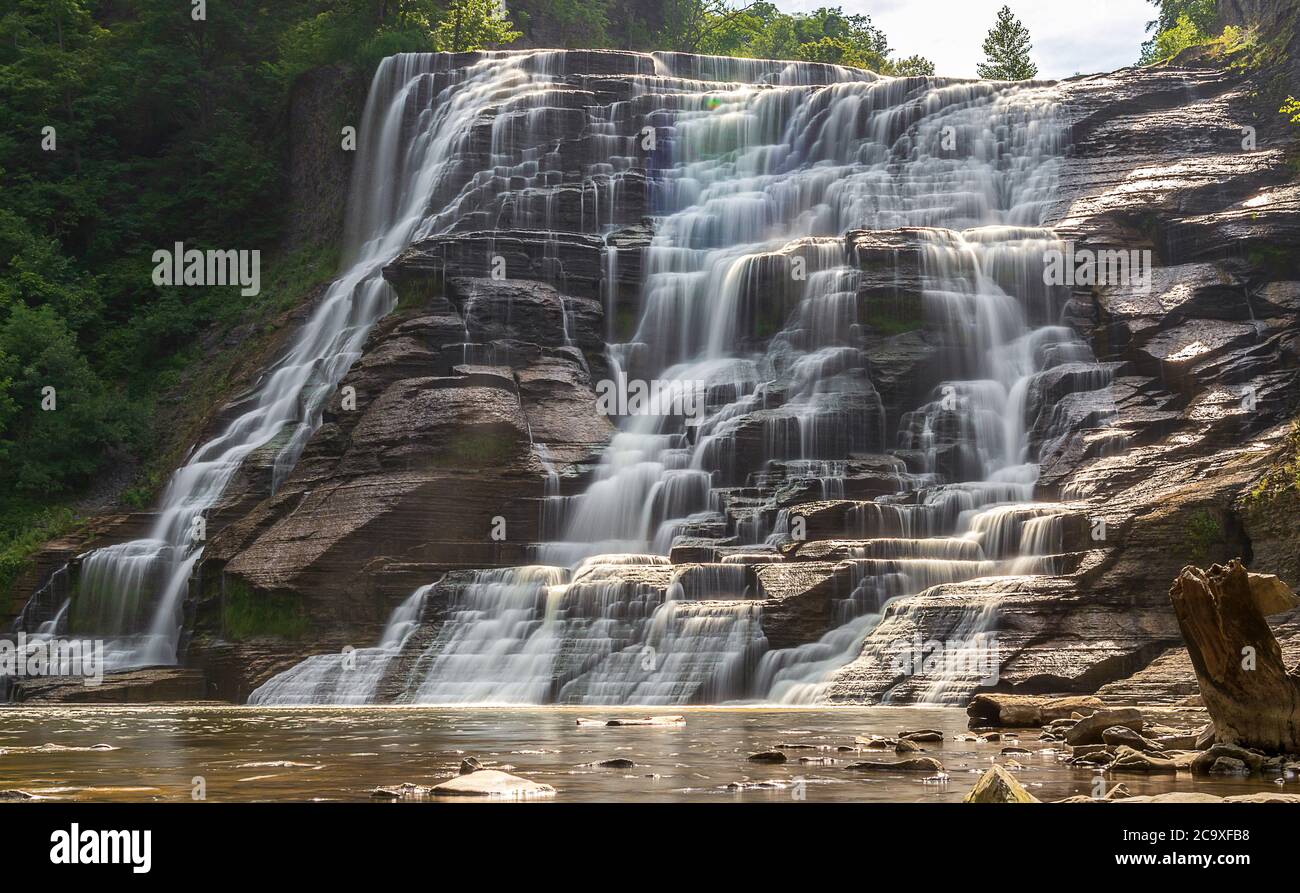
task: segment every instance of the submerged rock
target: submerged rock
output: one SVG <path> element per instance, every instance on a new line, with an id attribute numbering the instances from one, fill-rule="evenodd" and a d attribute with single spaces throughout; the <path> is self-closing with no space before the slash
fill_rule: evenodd
<path id="1" fill-rule="evenodd" d="M 787 762 L 787 756 L 779 751 L 774 750 L 750 754 L 747 759 L 751 762 L 768 763 L 778 764 Z"/>
<path id="2" fill-rule="evenodd" d="M 602 720 L 579 718 L 576 723 L 580 726 L 603 726 L 610 727 L 633 726 L 677 726 L 686 724 L 685 717 L 678 715 L 660 716 L 634 718 L 618 718 L 607 720 Z"/>

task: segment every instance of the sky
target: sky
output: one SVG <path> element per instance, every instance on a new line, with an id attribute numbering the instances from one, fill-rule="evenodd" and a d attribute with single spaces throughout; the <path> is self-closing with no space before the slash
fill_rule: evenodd
<path id="1" fill-rule="evenodd" d="M 846 13 L 866 13 L 888 37 L 895 56 L 923 55 L 935 62 L 938 76 L 976 77 L 976 65 L 983 60 L 981 45 L 1002 4 L 1009 5 L 1031 34 L 1033 46 L 1030 57 L 1039 65 L 1039 79 L 1054 79 L 1112 70 L 1134 64 L 1146 35 L 1145 24 L 1156 16 L 1156 6 L 1145 0 L 918 0 L 772 0 L 778 7 L 787 12 L 806 11 L 824 6 L 841 6 Z"/>

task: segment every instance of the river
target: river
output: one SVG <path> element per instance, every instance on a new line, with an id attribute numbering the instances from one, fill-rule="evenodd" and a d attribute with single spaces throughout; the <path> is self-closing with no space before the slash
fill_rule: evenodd
<path id="1" fill-rule="evenodd" d="M 652 712 L 685 716 L 683 725 L 661 727 L 580 725 L 576 720 L 648 715 L 644 710 L 611 708 L 499 708 L 369 707 L 254 708 L 227 706 L 14 706 L 0 709 L 0 791 L 18 788 L 42 798 L 66 801 L 191 801 L 200 787 L 206 801 L 367 801 L 376 786 L 409 782 L 430 785 L 454 775 L 462 759 L 473 755 L 488 768 L 501 768 L 557 789 L 552 802 L 959 802 L 991 762 L 1019 762 L 1015 774 L 1038 799 L 1051 800 L 1092 792 L 1094 771 L 1068 766 L 1052 743 L 1037 741 L 1038 729 L 1004 733 L 1001 742 L 968 741 L 964 710 L 926 707 L 808 708 L 677 708 Z M 889 736 L 923 727 L 942 731 L 945 741 L 921 745 L 944 764 L 949 779 L 935 782 L 922 773 L 862 773 L 845 768 L 858 760 L 896 759 L 892 750 L 850 750 L 859 736 Z M 1122 781 L 1134 795 L 1193 790 L 1226 795 L 1278 790 L 1271 777 L 1197 778 L 1182 772 L 1175 775 L 1109 774 L 1106 787 Z M 750 763 L 747 756 L 783 745 L 789 758 L 785 764 Z M 634 768 L 598 768 L 587 764 L 619 758 L 633 761 Z M 1001 755 L 1007 745 L 1024 747 L 1029 754 Z M 1157 719 L 1187 722 L 1187 710 Z M 1300 787 L 1294 778 L 1282 790 Z"/>

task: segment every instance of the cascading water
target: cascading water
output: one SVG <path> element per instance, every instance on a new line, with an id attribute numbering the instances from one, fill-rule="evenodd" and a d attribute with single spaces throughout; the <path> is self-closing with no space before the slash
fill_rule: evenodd
<path id="1" fill-rule="evenodd" d="M 486 54 L 483 60 L 463 68 L 450 68 L 447 55 L 405 54 L 383 59 L 372 81 L 360 127 L 360 142 L 346 218 L 343 272 L 331 286 L 283 358 L 262 378 L 249 405 L 219 436 L 197 447 L 168 483 L 149 537 L 93 551 L 82 558 L 76 599 L 57 613 L 67 620 L 60 632 L 107 639 L 106 668 L 176 664 L 183 604 L 193 568 L 202 555 L 198 521 L 217 504 L 236 471 L 252 452 L 268 446 L 273 449 L 273 487 L 290 472 L 312 432 L 319 426 L 324 405 L 359 353 L 369 330 L 395 303 L 391 287 L 382 279 L 381 269 L 415 239 L 446 230 L 461 217 L 466 176 L 458 163 L 484 105 L 517 91 L 514 100 L 526 106 L 532 75 L 524 69 L 531 56 Z"/>
<path id="2" fill-rule="evenodd" d="M 889 604 L 934 586 L 998 574 L 1043 572 L 1050 560 L 1021 555 L 1020 543 L 1049 548 L 1063 507 L 1030 506 L 1037 474 L 1028 396 L 1038 375 L 1064 363 L 1089 364 L 1092 356 L 1068 329 L 1054 325 L 1064 296 L 1043 283 L 1045 252 L 1059 244 L 1042 223 L 1052 199 L 1065 139 L 1049 87 L 890 78 L 829 66 L 658 54 L 652 74 L 635 74 L 637 112 L 666 133 L 646 177 L 655 219 L 653 243 L 643 252 L 640 318 L 629 341 L 607 346 L 612 375 L 702 389 L 706 410 L 696 419 L 642 413 L 624 417 L 589 488 L 577 497 L 548 496 L 546 531 L 563 531 L 536 550 L 542 566 L 484 571 L 456 589 L 433 637 L 421 643 L 399 700 L 423 703 L 677 703 L 752 698 L 781 701 L 817 701 L 838 669 L 858 656 L 866 636 Z M 869 540 L 846 562 L 850 594 L 835 605 L 836 628 L 815 644 L 769 649 L 753 570 L 791 538 L 792 507 L 764 508 L 751 492 L 806 485 L 821 499 L 843 499 L 850 465 L 864 466 L 893 489 L 856 503 L 846 514 L 847 534 Z M 919 260 L 920 318 L 937 343 L 938 384 L 923 404 L 892 419 L 875 385 L 866 340 L 890 334 L 861 297 L 863 277 L 850 232 L 901 231 Z M 715 564 L 670 565 L 665 557 L 676 538 L 701 530 L 735 538 L 736 552 Z M 330 685 L 294 683 L 316 672 L 315 657 L 258 690 L 259 704 L 329 699 Z M 604 112 L 588 110 L 589 128 L 608 136 L 615 159 L 634 155 Z M 517 88 L 548 89 L 549 76 L 534 69 Z M 959 627 L 972 637 L 989 625 L 988 611 Z M 898 422 L 898 446 L 887 456 L 889 422 Z M 603 283 L 606 308 L 613 309 L 616 282 Z M 605 250 L 605 270 L 612 274 L 618 254 Z M 583 184 L 606 172 L 592 167 Z"/>

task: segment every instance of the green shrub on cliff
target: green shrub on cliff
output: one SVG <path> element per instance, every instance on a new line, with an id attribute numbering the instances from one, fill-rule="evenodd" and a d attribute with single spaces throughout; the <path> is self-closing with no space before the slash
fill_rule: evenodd
<path id="1" fill-rule="evenodd" d="M 1199 564 L 1205 564 L 1213 555 L 1214 547 L 1223 542 L 1224 536 L 1223 528 L 1217 518 L 1207 510 L 1200 510 L 1189 517 L 1185 525 L 1186 543 L 1190 559 Z"/>
<path id="2" fill-rule="evenodd" d="M 1279 113 L 1289 117 L 1290 123 L 1300 125 L 1300 101 L 1292 96 L 1288 96 L 1279 110 Z"/>
<path id="3" fill-rule="evenodd" d="M 300 600 L 297 596 L 255 592 L 241 581 L 228 577 L 223 580 L 222 607 L 223 634 L 233 640 L 239 641 L 257 637 L 270 637 L 292 639 L 300 638 L 307 632 L 308 622 Z"/>
<path id="4" fill-rule="evenodd" d="M 1300 494 L 1300 419 L 1292 423 L 1278 460 L 1269 469 L 1255 484 L 1245 498 L 1244 502 L 1246 508 L 1253 511 L 1266 507 L 1280 495 L 1284 493 Z"/>

